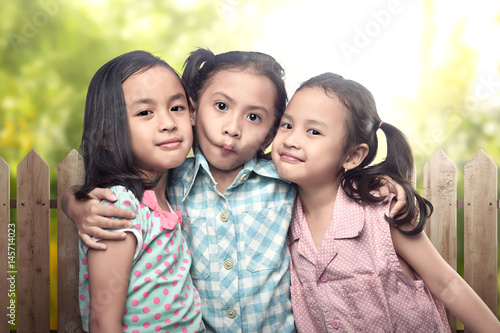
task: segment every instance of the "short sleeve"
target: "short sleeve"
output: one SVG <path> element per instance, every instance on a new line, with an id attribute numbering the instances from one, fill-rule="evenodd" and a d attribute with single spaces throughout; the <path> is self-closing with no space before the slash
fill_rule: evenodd
<path id="1" fill-rule="evenodd" d="M 137 243 L 134 255 L 134 261 L 137 258 L 142 248 L 144 240 L 144 232 L 142 232 L 147 226 L 146 218 L 144 210 L 144 206 L 135 196 L 130 190 L 122 186 L 114 186 L 109 189 L 119 198 L 116 202 L 110 202 L 106 200 L 101 201 L 101 205 L 108 205 L 128 210 L 134 212 L 136 215 L 134 219 L 130 220 L 133 224 L 132 228 L 110 229 L 105 229 L 114 232 L 131 232 L 136 237 Z M 95 237 L 91 237 L 95 241 L 99 241 L 102 239 Z M 123 220 L 122 218 L 109 217 L 110 219 Z M 84 249 L 86 254 L 89 247 L 85 246 Z"/>

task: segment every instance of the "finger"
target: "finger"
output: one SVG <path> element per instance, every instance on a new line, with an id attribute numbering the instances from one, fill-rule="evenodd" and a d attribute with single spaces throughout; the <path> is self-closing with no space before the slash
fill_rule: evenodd
<path id="1" fill-rule="evenodd" d="M 97 216 L 95 223 L 93 223 L 94 227 L 96 227 L 106 229 L 122 229 L 129 228 L 133 227 L 133 223 L 129 220 L 121 220 L 111 219 L 108 217 L 99 216 L 98 218 Z"/>
<path id="2" fill-rule="evenodd" d="M 405 208 L 406 204 L 406 200 L 404 200 L 404 202 L 398 200 L 394 200 L 394 204 L 390 210 L 389 213 L 389 217 L 392 218 L 398 214 L 401 210 Z"/>
<path id="3" fill-rule="evenodd" d="M 91 207 L 91 211 L 92 210 L 90 215 L 95 215 L 100 216 L 120 218 L 127 219 L 129 220 L 135 218 L 135 214 L 131 211 L 124 209 L 108 205 L 95 205 Z"/>
<path id="4" fill-rule="evenodd" d="M 89 192 L 89 196 L 99 201 L 103 200 L 103 199 L 107 200 L 111 202 L 114 202 L 118 200 L 118 198 L 110 189 L 106 188 L 96 188 Z"/>
<path id="5" fill-rule="evenodd" d="M 417 220 L 419 215 L 419 211 L 418 207 L 416 207 L 414 216 L 413 217 L 411 221 L 410 222 L 411 225 L 415 226 L 417 224 Z"/>
<path id="6" fill-rule="evenodd" d="M 95 228 L 97 229 L 93 230 L 94 237 L 104 240 L 122 240 L 126 238 L 126 233 L 124 232 L 117 232 L 106 230 L 101 229 L 99 228 Z"/>
<path id="7" fill-rule="evenodd" d="M 90 248 L 97 250 L 104 250 L 106 249 L 106 245 L 105 244 L 94 241 L 90 236 L 86 234 L 81 234 L 80 237 L 85 245 L 89 247 Z"/>
<path id="8" fill-rule="evenodd" d="M 379 190 L 380 196 L 383 197 L 385 196 L 385 199 L 383 201 L 384 203 L 388 202 L 389 198 L 389 194 L 390 194 L 389 188 L 385 185 L 379 188 Z"/>
<path id="9" fill-rule="evenodd" d="M 406 193 L 402 186 L 398 183 L 396 183 L 395 186 L 395 191 L 397 200 L 403 202 L 401 203 L 405 204 L 407 203 L 406 199 Z"/>

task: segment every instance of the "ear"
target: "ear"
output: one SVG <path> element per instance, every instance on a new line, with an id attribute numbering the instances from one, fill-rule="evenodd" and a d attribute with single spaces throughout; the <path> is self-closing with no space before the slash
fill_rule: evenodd
<path id="1" fill-rule="evenodd" d="M 347 156 L 343 164 L 343 168 L 347 170 L 350 170 L 355 168 L 360 165 L 365 158 L 368 154 L 369 152 L 369 148 L 367 144 L 363 143 L 352 148 L 350 152 Z"/>
<path id="2" fill-rule="evenodd" d="M 196 118 L 197 106 L 196 104 L 190 96 L 189 99 L 191 107 L 190 111 L 191 123 L 192 126 L 195 126 L 196 120 L 195 122 Z"/>

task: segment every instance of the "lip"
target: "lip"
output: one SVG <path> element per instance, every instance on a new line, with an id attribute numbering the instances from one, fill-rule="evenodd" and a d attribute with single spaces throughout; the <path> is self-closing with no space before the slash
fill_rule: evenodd
<path id="1" fill-rule="evenodd" d="M 279 155 L 281 160 L 287 162 L 294 163 L 298 163 L 303 162 L 303 160 L 295 155 L 289 152 L 280 152 Z"/>
<path id="2" fill-rule="evenodd" d="M 181 145 L 182 141 L 180 138 L 172 138 L 163 141 L 157 144 L 158 147 L 163 149 L 167 149 L 169 150 L 178 148 Z"/>
<path id="3" fill-rule="evenodd" d="M 232 150 L 233 152 L 233 146 L 230 144 L 223 144 L 221 148 L 222 153 L 225 154 L 229 154 Z"/>

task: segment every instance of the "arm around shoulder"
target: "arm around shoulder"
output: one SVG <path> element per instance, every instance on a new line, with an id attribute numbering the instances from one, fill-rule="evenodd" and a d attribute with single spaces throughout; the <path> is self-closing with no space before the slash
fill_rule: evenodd
<path id="1" fill-rule="evenodd" d="M 450 311 L 463 323 L 466 328 L 474 332 L 500 332 L 500 323 L 492 312 L 474 291 L 465 281 L 441 256 L 432 244 L 424 232 L 414 236 L 408 236 L 402 233 L 394 227 L 391 227 L 391 232 L 392 238 L 397 254 L 403 258 L 419 275 L 423 279 L 433 295 L 439 299 L 445 306 Z"/>
<path id="2" fill-rule="evenodd" d="M 63 194 L 61 201 L 61 206 L 66 215 L 73 221 L 83 242 L 89 247 L 95 249 L 106 249 L 105 243 L 98 243 L 91 239 L 93 236 L 102 239 L 119 240 L 126 236 L 122 233 L 111 232 L 103 229 L 104 228 L 114 229 L 121 228 L 126 228 L 131 226 L 127 220 L 133 219 L 135 215 L 133 212 L 108 205 L 101 205 L 100 202 L 104 199 L 112 202 L 117 200 L 117 196 L 109 189 L 105 188 L 97 188 L 89 193 L 90 200 L 77 200 L 74 193 L 78 187 L 74 186 L 67 189 Z M 124 220 L 109 219 L 109 217 L 123 218 Z"/>

